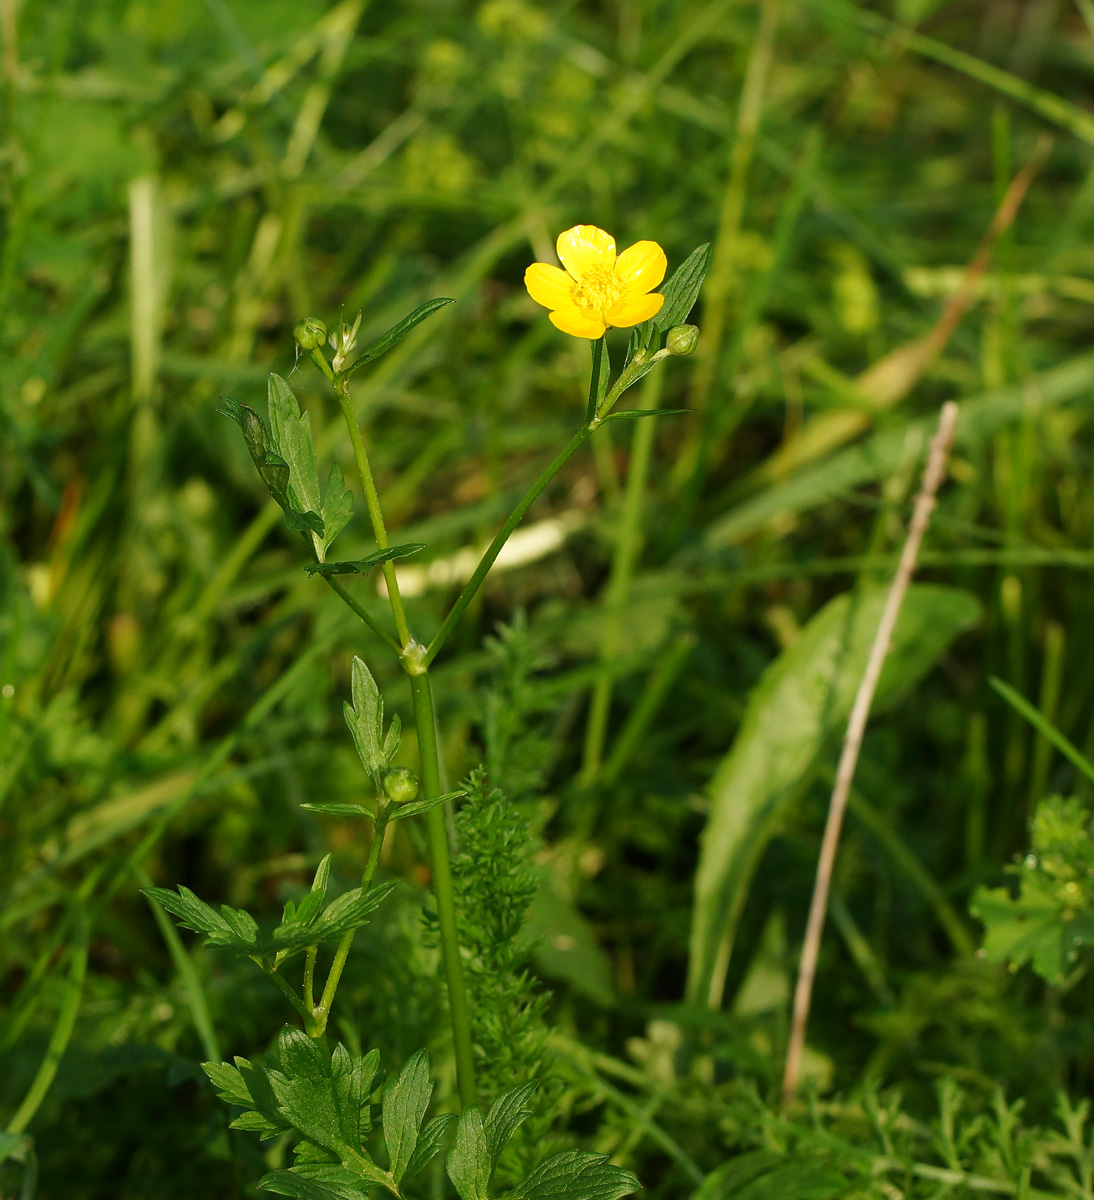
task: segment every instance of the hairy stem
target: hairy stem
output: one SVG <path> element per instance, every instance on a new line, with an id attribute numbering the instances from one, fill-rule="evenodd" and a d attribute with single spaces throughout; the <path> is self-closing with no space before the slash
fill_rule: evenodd
<path id="1" fill-rule="evenodd" d="M 475 1084 L 470 1023 L 470 1010 L 465 985 L 455 915 L 455 900 L 443 804 L 426 813 L 432 857 L 434 894 L 436 898 L 443 964 L 447 982 L 460 1103 L 465 1107 L 475 1102 Z M 419 748 L 423 799 L 430 799 L 441 794 L 440 764 L 431 686 L 428 673 L 410 675 Z"/>

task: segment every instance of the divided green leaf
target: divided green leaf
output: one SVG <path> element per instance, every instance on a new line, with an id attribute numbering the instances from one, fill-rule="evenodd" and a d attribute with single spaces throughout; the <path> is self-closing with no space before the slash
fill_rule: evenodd
<path id="1" fill-rule="evenodd" d="M 606 1156 L 589 1152 L 571 1150 L 552 1156 L 538 1167 L 509 1194 L 508 1200 L 617 1200 L 638 1190 L 638 1179 L 630 1172 L 611 1164 Z"/>
<path id="2" fill-rule="evenodd" d="M 389 1170 L 397 1183 L 402 1179 L 412 1158 L 418 1139 L 419 1131 L 433 1091 L 433 1085 L 429 1076 L 429 1065 L 427 1053 L 423 1048 L 413 1055 L 404 1065 L 398 1075 L 389 1077 L 383 1092 L 382 1111 L 384 1135 L 389 1157 Z"/>
<path id="3" fill-rule="evenodd" d="M 468 1106 L 460 1116 L 454 1144 L 446 1158 L 446 1168 L 448 1175 L 462 1200 L 487 1200 L 490 1180 L 493 1169 L 488 1141 L 481 1112 L 476 1106 Z"/>
<path id="4" fill-rule="evenodd" d="M 485 1119 L 484 1128 L 492 1167 L 496 1165 L 502 1151 L 516 1130 L 533 1111 L 527 1104 L 538 1087 L 538 1081 L 532 1080 L 498 1097 L 491 1106 Z"/>
<path id="5" fill-rule="evenodd" d="M 411 332 L 413 328 L 440 309 L 454 302 L 451 298 L 437 298 L 426 302 L 382 335 L 362 351 L 356 360 L 346 369 L 345 374 L 349 375 L 361 366 L 377 358 L 392 348 Z"/>
<path id="6" fill-rule="evenodd" d="M 367 577 L 373 568 L 384 563 L 419 552 L 426 547 L 423 543 L 410 543 L 379 550 L 361 559 L 327 563 L 323 562 L 308 564 L 306 568 L 309 577 L 319 574 L 325 576 L 356 573 Z"/>
<path id="7" fill-rule="evenodd" d="M 404 1172 L 404 1177 L 412 1177 L 429 1163 L 442 1147 L 444 1137 L 448 1129 L 457 1119 L 453 1113 L 443 1113 L 433 1118 L 422 1127 L 413 1152 Z"/>
<path id="8" fill-rule="evenodd" d="M 389 820 L 397 820 L 424 813 L 438 806 L 466 795 L 466 791 L 458 790 L 431 798 L 412 801 L 394 808 L 389 814 Z"/>
<path id="9" fill-rule="evenodd" d="M 177 893 L 167 889 L 155 887 L 140 890 L 177 918 L 182 927 L 198 933 L 206 934 L 206 945 L 229 947 L 251 952 L 257 948 L 258 926 L 252 917 L 244 911 L 223 904 L 219 914 L 187 888 L 180 886 Z"/>

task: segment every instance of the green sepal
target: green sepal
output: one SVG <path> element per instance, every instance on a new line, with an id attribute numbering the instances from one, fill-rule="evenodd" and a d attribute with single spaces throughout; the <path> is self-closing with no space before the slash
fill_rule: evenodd
<path id="1" fill-rule="evenodd" d="M 416 553 L 424 549 L 426 544 L 410 543 L 379 550 L 361 559 L 329 563 L 323 562 L 308 564 L 306 568 L 309 577 L 319 574 L 325 576 L 356 573 L 366 577 L 375 566 Z"/>
<path id="2" fill-rule="evenodd" d="M 604 418 L 605 421 L 616 420 L 634 420 L 649 417 L 694 413 L 699 410 L 691 408 L 677 408 L 675 409 L 638 409 L 615 411 Z"/>
<path id="3" fill-rule="evenodd" d="M 348 376 L 361 366 L 377 358 L 392 348 L 406 336 L 420 323 L 440 309 L 454 302 L 452 298 L 437 298 L 426 302 L 394 326 L 389 329 L 366 348 L 342 374 Z"/>

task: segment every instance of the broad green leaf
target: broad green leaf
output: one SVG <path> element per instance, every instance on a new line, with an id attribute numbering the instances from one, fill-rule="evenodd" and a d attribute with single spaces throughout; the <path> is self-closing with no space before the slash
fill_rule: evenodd
<path id="1" fill-rule="evenodd" d="M 516 1130 L 533 1111 L 528 1104 L 538 1085 L 538 1081 L 532 1080 L 498 1097 L 491 1106 L 486 1116 L 484 1126 L 491 1163 L 495 1167 L 502 1151 Z"/>
<path id="2" fill-rule="evenodd" d="M 382 1102 L 382 1115 L 384 1135 L 389 1157 L 389 1170 L 397 1183 L 403 1177 L 411 1160 L 418 1138 L 420 1128 L 433 1091 L 433 1085 L 429 1076 L 429 1062 L 427 1052 L 423 1049 L 417 1052 L 405 1063 L 398 1076 L 390 1076 L 384 1087 Z"/>
<path id="3" fill-rule="evenodd" d="M 374 679 L 364 662 L 355 655 L 352 664 L 352 678 L 351 687 L 352 703 L 344 704 L 344 714 L 362 763 L 372 779 L 378 793 L 382 793 L 382 775 L 387 765 L 383 749 L 383 701 Z"/>
<path id="4" fill-rule="evenodd" d="M 288 494 L 292 508 L 299 513 L 312 512 L 321 517 L 322 508 L 317 465 L 309 414 L 301 411 L 295 396 L 286 381 L 272 372 L 268 382 L 268 397 L 273 450 L 287 463 L 289 471 Z M 322 544 L 322 536 L 315 538 L 317 550 Z"/>
<path id="5" fill-rule="evenodd" d="M 613 420 L 635 420 L 647 417 L 663 416 L 693 413 L 699 411 L 691 408 L 679 408 L 673 409 L 664 408 L 660 409 L 637 409 L 614 411 L 604 419 L 608 421 Z"/>
<path id="6" fill-rule="evenodd" d="M 356 573 L 366 577 L 377 565 L 416 553 L 425 548 L 425 544 L 413 543 L 391 547 L 377 551 L 361 559 L 328 563 L 324 562 L 308 564 L 305 569 L 310 577 L 319 574 L 324 576 Z"/>
<path id="7" fill-rule="evenodd" d="M 1016 969 L 1031 960 L 1034 971 L 1049 982 L 1059 982 L 1067 965 L 1066 924 L 1062 917 L 1060 905 L 1044 883 L 1035 878 L 1023 878 L 1018 897 L 1013 898 L 1007 888 L 978 888 L 970 903 L 970 913 L 986 926 L 983 947 L 985 957 L 991 962 L 1008 962 Z"/>
<path id="8" fill-rule="evenodd" d="M 454 1144 L 446 1158 L 446 1170 L 461 1200 L 487 1200 L 490 1179 L 493 1167 L 481 1112 L 476 1106 L 468 1106 L 460 1116 Z"/>
<path id="9" fill-rule="evenodd" d="M 364 1092 L 363 1060 L 353 1060 L 341 1045 L 331 1057 L 323 1041 L 313 1039 L 300 1031 L 286 1026 L 279 1037 L 278 1054 L 281 1069 L 267 1072 L 280 1115 L 311 1141 L 335 1153 L 345 1165 L 370 1162 L 361 1150 L 362 1133 L 360 1115 L 366 1096 Z"/>
<path id="10" fill-rule="evenodd" d="M 426 302 L 370 344 L 346 370 L 344 374 L 349 375 L 361 366 L 375 359 L 389 350 L 405 337 L 413 328 L 440 309 L 454 302 L 451 298 L 437 298 Z"/>
<path id="11" fill-rule="evenodd" d="M 405 1169 L 404 1177 L 408 1178 L 412 1177 L 431 1161 L 442 1146 L 443 1139 L 448 1129 L 457 1119 L 453 1113 L 443 1113 L 433 1118 L 422 1127 L 413 1153 Z"/>
<path id="12" fill-rule="evenodd" d="M 322 501 L 321 515 L 323 522 L 323 532 L 320 546 L 317 551 L 320 562 L 324 559 L 327 551 L 337 535 L 343 530 L 353 514 L 353 502 L 352 493 L 346 488 L 343 473 L 340 467 L 336 465 L 331 468 L 328 479 L 326 493 Z"/>
<path id="13" fill-rule="evenodd" d="M 638 1190 L 638 1181 L 632 1173 L 611 1164 L 606 1156 L 589 1152 L 571 1150 L 553 1156 L 540 1165 L 508 1195 L 507 1200 L 617 1200 Z"/>
<path id="14" fill-rule="evenodd" d="M 696 1191 L 693 1200 L 827 1200 L 843 1193 L 849 1184 L 845 1177 L 808 1161 L 796 1161 L 763 1149 L 739 1155 L 711 1172 Z"/>
<path id="15" fill-rule="evenodd" d="M 737 926 L 756 863 L 828 742 L 842 734 L 884 606 L 885 589 L 872 587 L 834 599 L 807 624 L 794 643 L 769 666 L 751 692 L 732 748 L 715 772 L 709 786 L 710 806 L 696 877 L 687 995 L 700 1004 L 718 999 Z M 877 691 L 875 708 L 893 700 L 930 669 L 954 638 L 977 622 L 980 609 L 975 597 L 961 590 L 924 584 L 909 588 Z"/>

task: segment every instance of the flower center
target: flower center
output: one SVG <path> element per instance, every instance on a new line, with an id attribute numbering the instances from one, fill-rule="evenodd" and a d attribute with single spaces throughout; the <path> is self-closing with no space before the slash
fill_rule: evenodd
<path id="1" fill-rule="evenodd" d="M 571 289 L 571 297 L 575 305 L 581 308 L 602 312 L 612 307 L 620 296 L 620 287 L 612 268 L 601 266 L 593 266 L 583 273 L 579 280 L 574 283 Z"/>

